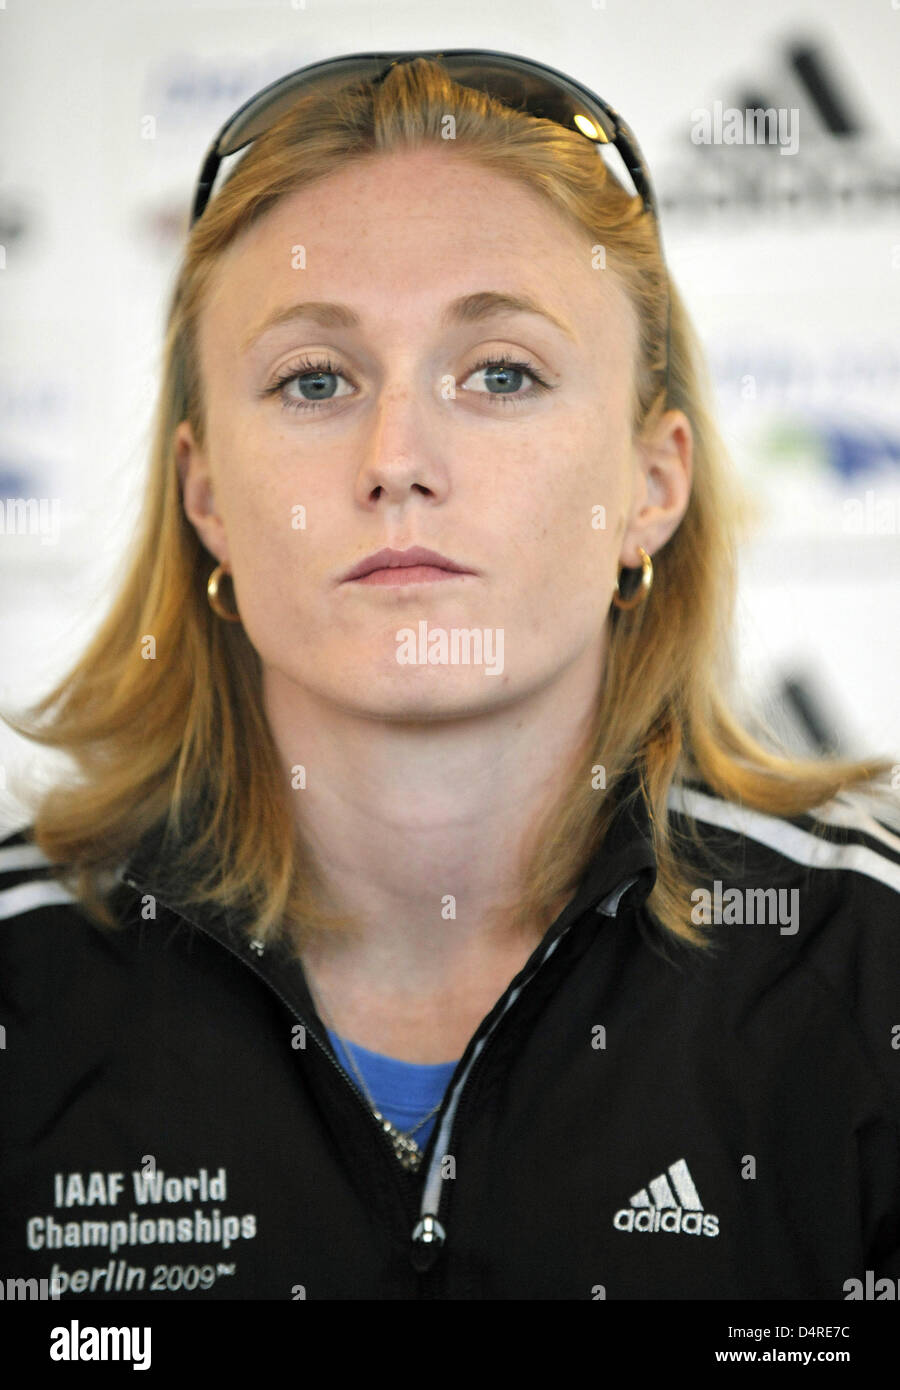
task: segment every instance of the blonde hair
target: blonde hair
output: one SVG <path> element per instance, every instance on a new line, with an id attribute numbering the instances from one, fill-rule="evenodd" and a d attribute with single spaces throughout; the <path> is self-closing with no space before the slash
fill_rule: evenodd
<path id="1" fill-rule="evenodd" d="M 198 356 L 198 318 L 220 257 L 237 236 L 288 194 L 372 154 L 434 145 L 529 187 L 602 247 L 634 303 L 640 327 L 633 397 L 633 431 L 649 430 L 665 408 L 685 411 L 694 440 L 693 488 L 686 514 L 673 536 L 655 556 L 651 595 L 635 611 L 610 610 L 607 666 L 593 726 L 573 758 L 567 784 L 553 805 L 540 807 L 523 842 L 521 892 L 498 912 L 539 937 L 603 840 L 629 768 L 635 765 L 650 812 L 659 873 L 647 905 L 666 933 L 699 946 L 707 937 L 691 925 L 689 836 L 676 836 L 666 809 L 672 781 L 701 780 L 721 796 L 776 815 L 798 814 L 886 771 L 887 760 L 802 760 L 768 749 L 731 714 L 726 693 L 732 680 L 730 644 L 738 515 L 735 485 L 710 411 L 701 353 L 678 294 L 662 262 L 653 217 L 612 178 L 591 143 L 549 121 L 533 118 L 454 83 L 440 64 L 421 58 L 394 67 L 380 85 L 357 84 L 334 95 L 307 92 L 251 145 L 188 236 L 169 309 L 147 491 L 127 573 L 102 625 L 71 672 L 23 718 L 4 718 L 22 736 L 71 756 L 78 776 L 57 781 L 36 806 L 31 836 L 100 923 L 115 925 L 107 896 L 113 872 L 151 829 L 164 833 L 170 871 L 189 887 L 190 900 L 248 912 L 248 930 L 261 941 L 354 927 L 333 902 L 291 813 L 286 776 L 262 708 L 260 659 L 241 627 L 216 618 L 205 595 L 212 559 L 183 511 L 173 445 L 175 426 L 187 418 L 201 447 L 206 433 Z M 146 634 L 165 634 L 160 660 L 141 659 Z M 667 293 L 671 303 L 668 391 L 664 378 Z M 448 113 L 455 119 L 455 140 L 442 138 Z"/>

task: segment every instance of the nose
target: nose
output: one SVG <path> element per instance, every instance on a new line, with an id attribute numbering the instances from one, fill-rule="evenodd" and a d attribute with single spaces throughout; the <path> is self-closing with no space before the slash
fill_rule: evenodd
<path id="1" fill-rule="evenodd" d="M 446 494 L 449 482 L 448 471 L 440 449 L 440 440 L 447 423 L 441 420 L 440 382 L 434 383 L 431 392 L 407 378 L 386 386 L 380 393 L 364 426 L 360 444 L 361 454 L 356 483 L 357 500 L 364 506 L 378 500 L 400 504 L 414 491 L 438 501 Z"/>

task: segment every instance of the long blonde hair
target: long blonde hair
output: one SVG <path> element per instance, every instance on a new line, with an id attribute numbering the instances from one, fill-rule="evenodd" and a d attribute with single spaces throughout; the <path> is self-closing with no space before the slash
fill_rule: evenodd
<path id="1" fill-rule="evenodd" d="M 360 83 L 333 96 L 309 91 L 252 144 L 189 234 L 169 308 L 147 490 L 127 573 L 104 621 L 82 657 L 49 694 L 8 725 L 27 738 L 70 755 L 78 772 L 43 794 L 33 812 L 32 838 L 99 921 L 114 926 L 107 896 L 114 872 L 149 830 L 162 831 L 170 845 L 169 870 L 190 886 L 191 900 L 246 910 L 254 938 L 275 940 L 290 930 L 301 944 L 314 933 L 353 927 L 331 898 L 290 810 L 282 768 L 261 701 L 261 662 L 241 626 L 216 618 L 205 595 L 212 560 L 182 508 L 173 444 L 177 423 L 189 419 L 200 448 L 205 436 L 204 402 L 198 362 L 198 319 L 217 260 L 239 234 L 287 195 L 367 155 L 442 143 L 449 113 L 456 119 L 451 153 L 521 182 L 603 247 L 633 302 L 641 326 L 632 406 L 634 434 L 650 428 L 665 408 L 685 411 L 695 438 L 693 488 L 685 517 L 655 559 L 650 597 L 632 612 L 610 609 L 607 666 L 592 728 L 574 756 L 564 793 L 535 817 L 523 842 L 520 894 L 499 910 L 538 938 L 604 838 L 626 771 L 635 766 L 650 813 L 659 873 L 647 906 L 667 933 L 699 946 L 707 937 L 691 925 L 689 845 L 671 824 L 666 799 L 673 780 L 699 779 L 721 796 L 776 815 L 798 814 L 887 771 L 887 760 L 802 760 L 768 749 L 729 709 L 734 559 L 739 520 L 736 487 L 711 412 L 701 353 L 683 305 L 661 259 L 653 217 L 622 189 L 584 138 L 456 85 L 439 63 L 422 58 L 395 66 L 380 85 Z M 149 634 L 165 635 L 159 660 L 143 660 L 142 643 Z M 671 301 L 668 390 L 664 378 L 666 293 Z"/>

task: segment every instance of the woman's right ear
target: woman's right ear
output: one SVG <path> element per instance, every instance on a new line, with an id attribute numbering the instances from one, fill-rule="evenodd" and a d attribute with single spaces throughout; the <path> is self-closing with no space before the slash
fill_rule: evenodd
<path id="1" fill-rule="evenodd" d="M 173 444 L 176 463 L 180 480 L 182 501 L 185 513 L 204 545 L 221 564 L 228 565 L 228 547 L 224 524 L 216 512 L 211 472 L 206 454 L 197 446 L 190 423 L 182 420 L 176 428 Z"/>

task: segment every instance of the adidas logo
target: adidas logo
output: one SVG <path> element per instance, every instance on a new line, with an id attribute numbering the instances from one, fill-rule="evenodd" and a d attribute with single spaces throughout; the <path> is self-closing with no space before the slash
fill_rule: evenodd
<path id="1" fill-rule="evenodd" d="M 629 1207 L 619 1209 L 612 1219 L 617 1230 L 633 1232 L 665 1232 L 715 1236 L 719 1234 L 718 1216 L 705 1213 L 701 1201 L 685 1160 L 681 1159 L 669 1166 L 667 1171 L 654 1179 L 644 1188 L 631 1197 Z"/>
<path id="2" fill-rule="evenodd" d="M 851 198 L 853 208 L 896 209 L 900 166 L 891 124 L 885 139 L 878 129 L 878 112 L 861 110 L 856 93 L 866 90 L 848 69 L 844 53 L 833 46 L 831 52 L 817 37 L 780 41 L 772 57 L 753 64 L 735 85 L 731 78 L 718 84 L 723 100 L 689 112 L 693 128 L 686 139 L 685 122 L 673 133 L 672 152 L 656 174 L 663 218 L 689 216 L 694 226 L 699 215 L 751 209 L 757 219 L 763 211 L 814 207 L 819 217 L 835 212 L 842 218 Z M 764 144 L 771 154 L 778 143 L 782 154 L 795 150 L 802 130 L 802 148 L 798 159 L 772 159 L 761 149 L 756 158 L 745 148 L 736 156 L 735 145 Z M 900 9 L 900 0 L 892 0 L 892 9 Z"/>

